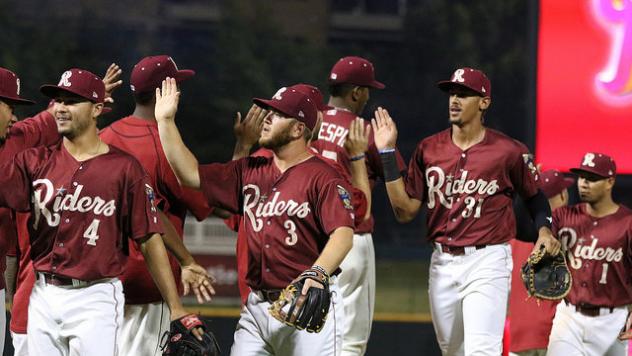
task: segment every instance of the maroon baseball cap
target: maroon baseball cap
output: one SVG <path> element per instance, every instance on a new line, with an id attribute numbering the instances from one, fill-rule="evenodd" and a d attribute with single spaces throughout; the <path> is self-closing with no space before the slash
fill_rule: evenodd
<path id="1" fill-rule="evenodd" d="M 450 80 L 441 81 L 436 84 L 442 91 L 449 92 L 451 88 L 458 87 L 467 88 L 472 90 L 484 97 L 491 97 L 491 84 L 487 76 L 482 71 L 471 68 L 466 67 L 455 70 Z"/>
<path id="2" fill-rule="evenodd" d="M 317 121 L 317 109 L 315 104 L 309 96 L 295 89 L 283 87 L 269 100 L 266 99 L 254 98 L 253 101 L 257 105 L 266 109 L 271 109 L 302 122 L 311 130 L 313 129 Z"/>
<path id="3" fill-rule="evenodd" d="M 354 56 L 348 56 L 340 59 L 332 68 L 329 77 L 329 84 L 351 84 L 361 86 L 365 86 L 380 89 L 385 88 L 385 85 L 375 79 L 375 73 L 373 64 L 369 61 L 363 58 Z"/>
<path id="4" fill-rule="evenodd" d="M 321 91 L 316 87 L 308 84 L 300 83 L 287 88 L 290 89 L 294 89 L 306 95 L 308 95 L 319 111 L 324 111 L 333 109 L 334 108 L 324 103 L 324 99 Z"/>
<path id="5" fill-rule="evenodd" d="M 195 75 L 195 71 L 187 69 L 179 70 L 175 62 L 170 56 L 164 55 L 146 57 L 136 64 L 132 71 L 130 79 L 130 86 L 132 91 L 136 93 L 143 92 L 152 91 L 161 86 L 163 80 L 168 77 L 176 79 L 178 83 L 187 79 Z"/>
<path id="6" fill-rule="evenodd" d="M 95 103 L 103 103 L 105 94 L 105 86 L 101 78 L 86 70 L 74 68 L 64 72 L 58 84 L 54 85 L 50 84 L 41 86 L 40 91 L 45 95 L 51 98 L 56 98 L 60 92 L 66 92 L 74 94 L 84 98 Z"/>
<path id="7" fill-rule="evenodd" d="M 570 168 L 571 172 L 578 174 L 586 173 L 598 176 L 604 178 L 608 178 L 616 176 L 616 165 L 614 160 L 609 156 L 601 153 L 591 152 L 587 152 L 584 156 L 580 165 L 578 168 Z"/>
<path id="8" fill-rule="evenodd" d="M 0 100 L 4 101 L 11 105 L 31 105 L 36 102 L 30 100 L 24 99 L 20 97 L 20 79 L 12 72 L 4 68 L 0 67 Z"/>
<path id="9" fill-rule="evenodd" d="M 571 186 L 575 183 L 574 179 L 569 177 L 565 177 L 560 171 L 556 170 L 548 170 L 539 174 L 540 178 L 537 183 L 539 187 L 547 198 L 551 198 L 559 194 L 563 191 Z"/>

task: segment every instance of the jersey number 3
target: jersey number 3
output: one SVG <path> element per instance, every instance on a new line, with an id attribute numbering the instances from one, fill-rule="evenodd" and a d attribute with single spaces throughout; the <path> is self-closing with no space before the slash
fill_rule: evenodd
<path id="1" fill-rule="evenodd" d="M 87 229 L 85 231 L 83 235 L 84 238 L 88 239 L 87 244 L 92 246 L 96 246 L 96 242 L 99 238 L 98 231 L 100 220 L 96 219 L 94 219 Z"/>

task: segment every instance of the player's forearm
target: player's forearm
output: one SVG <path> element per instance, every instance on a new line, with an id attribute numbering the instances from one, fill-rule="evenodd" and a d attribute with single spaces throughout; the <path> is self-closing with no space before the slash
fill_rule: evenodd
<path id="1" fill-rule="evenodd" d="M 185 314 L 185 312 L 180 301 L 175 282 L 168 259 L 165 247 L 159 234 L 154 234 L 141 244 L 141 251 L 145 259 L 147 267 L 163 298 L 166 302 L 171 312 L 171 319 L 174 320 Z"/>
<path id="2" fill-rule="evenodd" d="M 161 143 L 166 156 L 177 178 L 181 185 L 197 189 L 200 189 L 200 180 L 198 168 L 198 161 L 192 153 L 186 146 L 183 141 L 174 120 L 158 120 L 158 126 Z"/>
<path id="3" fill-rule="evenodd" d="M 352 185 L 356 188 L 363 192 L 366 198 L 367 204 L 367 210 L 362 220 L 367 220 L 371 215 L 371 205 L 372 199 L 371 190 L 368 178 L 368 172 L 367 174 L 365 158 L 354 161 L 351 162 L 350 167 L 352 179 Z"/>
<path id="4" fill-rule="evenodd" d="M 238 139 L 235 145 L 232 160 L 236 160 L 249 156 L 253 145 L 249 144 L 250 143 L 245 143 Z"/>
<path id="5" fill-rule="evenodd" d="M 195 262 L 193 257 L 188 250 L 184 244 L 183 240 L 181 239 L 172 223 L 162 211 L 159 211 L 159 215 L 162 221 L 165 232 L 162 236 L 163 242 L 167 250 L 173 254 L 176 258 L 181 266 L 187 266 Z"/>
<path id="6" fill-rule="evenodd" d="M 322 267 L 330 275 L 337 269 L 353 246 L 353 230 L 349 227 L 339 227 L 331 234 L 328 242 L 318 258 L 314 264 Z"/>
<path id="7" fill-rule="evenodd" d="M 394 213 L 396 218 L 399 222 L 408 222 L 415 218 L 420 208 L 421 204 L 419 200 L 411 198 L 408 194 L 405 189 L 404 183 L 402 178 L 397 179 L 397 180 L 386 182 L 386 190 Z"/>
<path id="8" fill-rule="evenodd" d="M 4 276 L 6 285 L 6 295 L 8 300 L 12 301 L 15 290 L 15 285 L 18 267 L 18 258 L 14 256 L 6 256 L 6 264 L 7 264 Z"/>

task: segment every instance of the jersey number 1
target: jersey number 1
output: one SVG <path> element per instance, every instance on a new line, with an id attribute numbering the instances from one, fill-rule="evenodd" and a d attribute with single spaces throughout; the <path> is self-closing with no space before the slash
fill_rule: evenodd
<path id="1" fill-rule="evenodd" d="M 602 274 L 599 283 L 602 284 L 607 284 L 607 279 L 608 263 L 604 263 L 602 264 L 603 268 Z"/>
<path id="2" fill-rule="evenodd" d="M 87 244 L 92 246 L 96 246 L 96 242 L 99 238 L 98 231 L 100 220 L 96 219 L 94 219 L 87 229 L 85 231 L 83 235 L 84 238 L 88 239 Z"/>

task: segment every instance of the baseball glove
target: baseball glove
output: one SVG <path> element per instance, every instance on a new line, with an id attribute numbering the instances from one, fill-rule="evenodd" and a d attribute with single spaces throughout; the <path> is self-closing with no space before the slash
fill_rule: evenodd
<path id="1" fill-rule="evenodd" d="M 276 319 L 288 325 L 292 326 L 300 330 L 304 329 L 309 332 L 320 332 L 326 320 L 331 301 L 331 294 L 329 288 L 329 277 L 324 269 L 318 266 L 314 266 L 304 272 L 282 291 L 280 297 L 269 308 L 269 313 Z M 313 280 L 323 285 L 323 288 L 311 287 L 308 290 L 306 296 L 302 294 L 303 286 L 308 279 Z"/>
<path id="2" fill-rule="evenodd" d="M 204 323 L 194 314 L 188 314 L 179 319 L 175 320 L 170 323 L 170 330 L 163 335 L 163 344 L 161 348 L 163 352 L 163 356 L 167 355 L 172 356 L 219 356 L 221 351 L 213 333 L 209 331 Z M 205 330 L 201 341 L 194 336 L 191 331 L 197 327 L 201 327 Z"/>
<path id="3" fill-rule="evenodd" d="M 529 296 L 549 300 L 559 300 L 565 297 L 570 291 L 572 284 L 572 278 L 565 259 L 563 251 L 554 256 L 549 255 L 542 246 L 539 250 L 532 252 L 521 270 L 521 276 Z"/>

